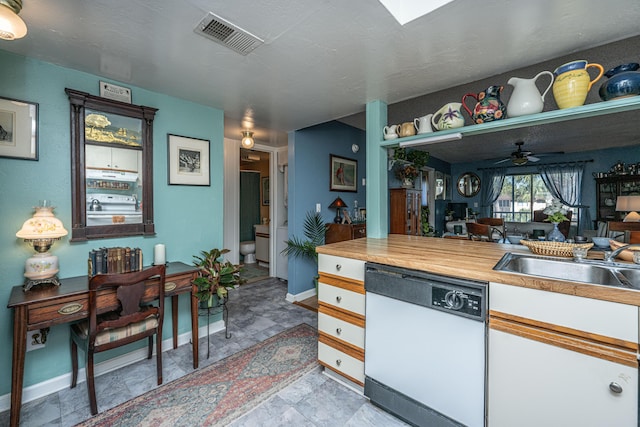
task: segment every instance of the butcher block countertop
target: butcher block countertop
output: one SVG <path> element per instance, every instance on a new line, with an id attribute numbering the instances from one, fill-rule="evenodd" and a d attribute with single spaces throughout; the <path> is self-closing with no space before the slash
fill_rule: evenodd
<path id="1" fill-rule="evenodd" d="M 640 291 L 621 288 L 542 278 L 493 270 L 494 266 L 506 252 L 530 253 L 527 249 L 521 249 L 513 245 L 464 240 L 402 235 L 390 235 L 383 239 L 365 238 L 344 241 L 318 247 L 317 253 L 343 257 L 418 270 L 461 278 L 500 283 L 584 297 L 640 306 Z"/>

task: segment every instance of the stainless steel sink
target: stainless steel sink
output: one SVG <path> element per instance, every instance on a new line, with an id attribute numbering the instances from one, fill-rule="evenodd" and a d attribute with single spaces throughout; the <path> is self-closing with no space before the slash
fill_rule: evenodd
<path id="1" fill-rule="evenodd" d="M 636 267 L 633 265 L 592 260 L 583 260 L 577 261 L 571 258 L 559 258 L 525 254 L 506 253 L 494 267 L 494 270 L 547 278 L 610 286 L 630 288 L 640 290 L 640 266 Z"/>

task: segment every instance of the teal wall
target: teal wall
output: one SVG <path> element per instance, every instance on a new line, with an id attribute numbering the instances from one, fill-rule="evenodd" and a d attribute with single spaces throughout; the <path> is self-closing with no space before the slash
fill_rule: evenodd
<path id="1" fill-rule="evenodd" d="M 168 261 L 182 261 L 191 265 L 193 254 L 223 245 L 223 111 L 121 83 L 114 83 L 132 88 L 132 103 L 159 109 L 154 122 L 154 208 L 156 236 L 95 240 L 71 244 L 67 236 L 53 246 L 52 252 L 59 257 L 61 278 L 86 274 L 86 258 L 91 249 L 104 246 L 133 246 L 142 248 L 146 265 L 152 261 L 154 244 L 166 244 Z M 22 283 L 24 262 L 34 251 L 14 235 L 31 214 L 39 199 L 50 199 L 57 207 L 55 212 L 69 231 L 71 227 L 70 107 L 64 89 L 68 87 L 97 95 L 100 77 L 0 51 L 2 78 L 0 82 L 0 96 L 39 103 L 39 161 L 0 158 L 0 215 L 3 219 L 0 225 L 0 301 L 8 303 L 11 287 Z M 167 182 L 167 133 L 210 140 L 211 187 L 169 186 Z M 26 353 L 25 387 L 70 372 L 68 325 L 52 327 L 46 348 Z M 10 392 L 12 311 L 0 309 L 0 334 L 3 344 L 0 351 L 0 396 Z M 190 331 L 189 298 L 184 295 L 180 297 L 179 333 Z M 171 319 L 165 320 L 164 339 L 171 337 Z"/>
<path id="2" fill-rule="evenodd" d="M 345 124 L 333 121 L 289 133 L 288 144 L 289 184 L 288 231 L 289 237 L 295 236 L 305 240 L 304 231 L 304 222 L 307 212 L 314 211 L 317 203 L 321 204 L 321 214 L 325 222 L 332 222 L 336 215 L 336 210 L 327 207 L 339 196 L 352 210 L 357 199 L 359 207 L 366 207 L 366 189 L 361 180 L 366 177 L 366 143 L 365 132 Z M 330 154 L 357 161 L 357 192 L 330 191 Z M 314 288 L 313 278 L 317 273 L 317 264 L 311 260 L 289 257 L 288 264 L 288 293 L 295 295 Z M 360 148 L 357 153 L 352 153 L 352 144 L 357 144 Z"/>

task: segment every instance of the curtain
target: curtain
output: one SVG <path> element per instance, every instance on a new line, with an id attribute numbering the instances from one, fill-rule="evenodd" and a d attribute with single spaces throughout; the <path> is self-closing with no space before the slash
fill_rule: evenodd
<path id="1" fill-rule="evenodd" d="M 581 235 L 585 225 L 591 223 L 589 206 L 582 205 L 582 185 L 584 176 L 585 162 L 571 162 L 546 165 L 539 165 L 538 170 L 544 183 L 553 196 L 558 199 L 565 205 L 569 207 L 576 208 L 578 214 L 577 221 L 578 235 Z"/>
<path id="2" fill-rule="evenodd" d="M 503 187 L 506 173 L 506 168 L 492 168 L 483 170 L 482 175 L 481 195 L 482 209 L 481 215 L 485 217 L 491 217 L 492 214 L 491 210 L 494 202 L 498 199 Z"/>

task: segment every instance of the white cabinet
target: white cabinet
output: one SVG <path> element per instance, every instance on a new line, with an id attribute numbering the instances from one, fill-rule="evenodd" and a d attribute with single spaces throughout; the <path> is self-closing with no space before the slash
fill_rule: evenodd
<path id="1" fill-rule="evenodd" d="M 136 150 L 86 144 L 85 149 L 85 160 L 87 168 L 104 169 L 112 169 L 135 172 L 139 171 L 139 164 L 141 160 L 142 151 Z"/>
<path id="2" fill-rule="evenodd" d="M 364 385 L 364 356 L 365 318 L 364 261 L 323 254 L 319 254 L 318 313 L 318 327 L 319 333 L 318 356 L 320 364 L 361 387 Z"/>
<path id="3" fill-rule="evenodd" d="M 270 261 L 270 242 L 269 225 L 254 225 L 255 231 L 256 258 L 259 262 L 268 264 Z"/>
<path id="4" fill-rule="evenodd" d="M 638 308 L 634 306 L 499 284 L 490 283 L 490 304 L 488 366 L 488 423 L 489 427 L 590 426 L 638 426 Z"/>

